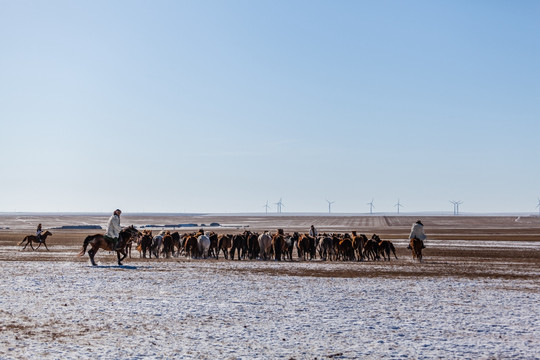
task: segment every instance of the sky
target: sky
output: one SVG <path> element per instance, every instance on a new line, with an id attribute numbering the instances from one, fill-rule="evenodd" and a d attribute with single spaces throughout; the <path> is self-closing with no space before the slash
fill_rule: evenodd
<path id="1" fill-rule="evenodd" d="M 453 211 L 451 200 L 462 201 L 461 212 L 538 212 L 540 193 L 540 1 L 349 1 L 251 0 L 211 1 L 12 1 L 0 0 L 0 212 L 111 212 L 118 207 L 125 212 L 189 212 L 231 213 L 264 212 L 267 201 L 272 213 L 281 198 L 284 212 L 328 212 L 328 199 L 334 213 L 367 213 L 372 200 L 375 212 L 396 212 L 399 200 L 402 212 Z"/>

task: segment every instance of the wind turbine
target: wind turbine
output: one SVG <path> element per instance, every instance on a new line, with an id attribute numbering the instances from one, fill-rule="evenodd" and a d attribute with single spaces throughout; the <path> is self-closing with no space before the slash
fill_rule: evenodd
<path id="1" fill-rule="evenodd" d="M 373 201 L 375 199 L 372 199 L 372 201 L 369 203 L 366 204 L 370 205 L 370 214 L 372 214 L 372 211 L 375 206 L 374 207 Z"/>
<path id="2" fill-rule="evenodd" d="M 463 203 L 463 201 L 456 201 L 452 200 L 450 201 L 454 206 L 454 215 L 459 215 L 459 205 Z"/>
<path id="3" fill-rule="evenodd" d="M 538 203 L 536 207 L 537 208 L 539 209 L 539 217 L 540 215 L 540 196 L 538 199 Z"/>
<path id="4" fill-rule="evenodd" d="M 330 214 L 331 212 L 331 205 L 336 202 L 334 201 L 329 201 L 327 198 L 326 200 L 328 203 L 328 210 Z"/>
<path id="5" fill-rule="evenodd" d="M 271 207 L 268 205 L 268 200 L 267 200 L 265 205 L 262 206 L 265 208 L 266 214 L 268 213 L 268 209 Z"/>
<path id="6" fill-rule="evenodd" d="M 282 205 L 283 207 L 285 206 L 282 202 L 282 198 L 280 198 L 279 202 L 275 203 L 276 206 L 277 204 L 277 212 L 280 213 L 282 212 Z"/>
<path id="7" fill-rule="evenodd" d="M 400 211 L 400 207 L 404 207 L 402 206 L 404 205 L 400 204 L 400 200 L 399 198 L 397 204 L 394 205 L 394 207 L 397 207 L 397 212 L 399 215 Z"/>

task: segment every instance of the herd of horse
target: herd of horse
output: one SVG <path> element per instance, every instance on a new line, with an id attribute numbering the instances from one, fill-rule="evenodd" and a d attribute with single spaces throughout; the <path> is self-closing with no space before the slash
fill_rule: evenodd
<path id="1" fill-rule="evenodd" d="M 135 227 L 131 226 L 121 231 L 117 245 L 113 248 L 112 244 L 101 234 L 92 235 L 85 238 L 80 256 L 84 255 L 89 245 L 88 254 L 93 265 L 96 265 L 94 257 L 99 248 L 111 251 L 116 251 L 119 265 L 127 256 L 131 257 L 131 251 L 134 244 L 139 252 L 141 258 L 166 258 L 184 256 L 188 258 L 212 258 L 219 259 L 221 254 L 225 259 L 250 260 L 254 259 L 283 261 L 293 261 L 293 256 L 295 249 L 298 260 L 313 260 L 318 258 L 324 261 L 370 261 L 385 260 L 390 261 L 392 255 L 397 259 L 395 248 L 392 242 L 388 240 L 382 240 L 378 235 L 374 234 L 369 238 L 363 234 L 358 234 L 354 231 L 342 234 L 325 234 L 315 237 L 296 232 L 289 234 L 280 229 L 273 233 L 266 231 L 261 234 L 245 230 L 242 234 L 218 234 L 214 232 L 205 233 L 202 229 L 197 232 L 181 234 L 177 232 L 163 231 L 154 236 L 151 230 L 144 230 L 140 233 Z M 414 259 L 422 262 L 422 244 L 413 239 L 410 244 Z"/>
<path id="2" fill-rule="evenodd" d="M 285 260 L 292 261 L 295 248 L 298 260 L 313 260 L 318 258 L 324 261 L 370 261 L 385 260 L 390 261 L 392 255 L 397 259 L 395 248 L 392 242 L 388 240 L 382 240 L 378 235 L 374 234 L 369 238 L 365 235 L 356 232 L 325 234 L 316 237 L 296 232 L 289 234 L 280 229 L 273 233 L 266 231 L 261 234 L 245 230 L 242 234 L 218 234 L 214 232 L 205 233 L 202 229 L 197 232 L 181 234 L 177 232 L 163 231 L 154 236 L 151 230 L 145 230 L 141 232 L 132 225 L 123 229 L 119 235 L 118 242 L 114 244 L 102 234 L 86 236 L 79 257 L 87 252 L 93 266 L 97 265 L 94 258 L 98 250 L 116 251 L 119 266 L 127 256 L 131 257 L 131 251 L 134 244 L 139 252 L 141 258 L 166 258 L 184 256 L 191 258 L 212 258 L 219 259 L 221 253 L 225 259 L 251 260 L 256 259 L 268 260 L 273 259 L 279 261 Z M 47 231 L 38 239 L 33 235 L 26 236 L 18 245 L 24 245 L 23 251 L 29 244 L 33 250 L 39 248 L 42 244 L 49 250 L 45 241 L 51 233 Z M 413 238 L 409 245 L 414 259 L 422 262 L 422 241 Z M 34 248 L 32 243 L 39 243 L 38 247 Z"/>

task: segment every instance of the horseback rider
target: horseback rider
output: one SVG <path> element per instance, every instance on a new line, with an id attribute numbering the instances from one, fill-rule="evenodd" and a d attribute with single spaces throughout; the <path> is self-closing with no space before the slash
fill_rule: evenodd
<path id="1" fill-rule="evenodd" d="M 315 227 L 313 226 L 315 225 L 311 225 L 309 233 L 309 237 L 310 236 L 314 238 L 317 238 L 318 233 Z"/>
<path id="2" fill-rule="evenodd" d="M 42 233 L 42 225 L 40 222 L 37 227 L 36 234 L 37 242 L 41 243 L 42 241 L 41 237 Z"/>
<path id="3" fill-rule="evenodd" d="M 106 240 L 110 241 L 113 245 L 111 247 L 113 251 L 117 250 L 117 246 L 119 238 L 119 234 L 122 229 L 120 225 L 120 217 L 121 213 L 122 213 L 120 209 L 116 209 L 113 213 L 113 215 L 109 218 L 107 226 L 107 230 L 105 236 Z"/>
<path id="4" fill-rule="evenodd" d="M 416 239 L 420 240 L 420 241 L 422 245 L 422 249 L 425 248 L 424 241 L 427 237 L 424 232 L 424 228 L 423 223 L 419 220 L 412 224 L 411 232 L 409 236 L 409 240 Z M 407 248 L 407 249 L 411 249 L 410 242 Z"/>

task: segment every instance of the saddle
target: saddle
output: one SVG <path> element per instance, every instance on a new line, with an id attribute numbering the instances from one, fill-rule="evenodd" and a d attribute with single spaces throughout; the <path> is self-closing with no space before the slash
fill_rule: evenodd
<path id="1" fill-rule="evenodd" d="M 113 249 L 115 249 L 115 247 L 118 241 L 118 239 L 115 239 L 108 236 L 104 235 L 104 238 L 108 245 Z"/>

